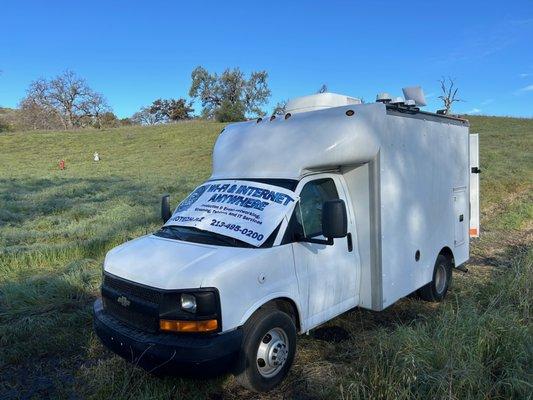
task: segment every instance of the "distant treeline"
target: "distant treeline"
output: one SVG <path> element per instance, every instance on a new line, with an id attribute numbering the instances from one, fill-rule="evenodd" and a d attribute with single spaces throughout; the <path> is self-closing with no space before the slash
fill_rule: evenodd
<path id="1" fill-rule="evenodd" d="M 254 71 L 248 77 L 238 68 L 228 68 L 221 74 L 207 72 L 205 68 L 198 66 L 191 72 L 191 85 L 187 97 L 163 99 L 159 98 L 136 112 L 130 117 L 120 119 L 116 116 L 103 95 L 93 90 L 83 78 L 68 70 L 52 79 L 39 79 L 31 83 L 27 90 L 26 96 L 21 100 L 17 109 L 0 108 L 0 132 L 8 130 L 51 130 L 84 128 L 88 127 L 97 128 L 117 127 L 127 125 L 149 125 L 169 123 L 197 118 L 215 120 L 221 122 L 232 122 L 264 116 L 267 112 L 263 109 L 271 95 L 267 80 L 269 74 L 265 71 Z M 440 83 L 442 94 L 438 97 L 442 102 L 444 107 L 439 113 L 450 114 L 452 105 L 463 100 L 457 97 L 458 90 L 454 79 L 441 77 Z M 277 103 L 271 114 L 285 114 L 286 101 Z M 195 102 L 202 107 L 196 114 L 193 106 Z M 327 92 L 327 87 L 323 84 L 318 93 Z"/>
<path id="2" fill-rule="evenodd" d="M 149 125 L 173 122 L 195 118 L 211 119 L 222 122 L 233 122 L 266 115 L 264 108 L 271 94 L 267 81 L 268 75 L 266 71 L 254 71 L 247 77 L 239 68 L 227 69 L 221 74 L 211 73 L 200 66 L 191 71 L 191 86 L 187 98 L 156 99 L 149 105 L 145 106 L 128 118 L 118 119 L 102 94 L 92 89 L 84 79 L 70 70 L 50 79 L 41 78 L 31 83 L 27 90 L 26 96 L 21 100 L 17 109 L 0 108 L 0 131 L 11 130 L 46 130 L 71 129 L 91 127 L 96 128 L 116 127 L 126 125 Z M 196 99 L 201 105 L 201 109 L 196 115 L 193 104 Z M 279 104 L 272 113 L 279 113 L 283 111 L 283 104 Z"/>

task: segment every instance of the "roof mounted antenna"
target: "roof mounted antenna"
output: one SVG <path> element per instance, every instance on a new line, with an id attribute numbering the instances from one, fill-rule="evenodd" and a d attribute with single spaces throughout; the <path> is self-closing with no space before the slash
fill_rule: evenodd
<path id="1" fill-rule="evenodd" d="M 408 87 L 402 88 L 403 93 L 406 101 L 412 100 L 414 101 L 416 106 L 422 107 L 427 105 L 423 90 L 420 86 L 415 86 L 411 87 Z"/>

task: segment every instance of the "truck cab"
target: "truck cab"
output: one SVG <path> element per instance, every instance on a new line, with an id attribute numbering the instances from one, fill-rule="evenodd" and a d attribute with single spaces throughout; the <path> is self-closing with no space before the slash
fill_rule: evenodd
<path id="1" fill-rule="evenodd" d="M 462 203 L 469 189 L 468 124 L 463 120 L 442 116 L 420 114 L 418 110 L 380 103 L 364 105 L 352 98 L 327 93 L 293 101 L 293 109 L 282 117 L 231 124 L 222 131 L 213 150 L 213 175 L 170 212 L 168 197 L 162 199 L 162 229 L 114 248 L 106 256 L 103 268 L 102 298 L 94 302 L 95 330 L 104 344 L 118 354 L 152 372 L 189 373 L 195 371 L 218 373 L 230 367 L 241 384 L 254 391 L 267 391 L 278 385 L 288 372 L 296 352 L 296 334 L 306 332 L 356 306 L 379 311 L 414 291 L 425 300 L 442 301 L 451 282 L 451 271 L 468 259 L 469 206 Z M 451 164 L 442 162 L 448 155 L 455 155 Z"/>

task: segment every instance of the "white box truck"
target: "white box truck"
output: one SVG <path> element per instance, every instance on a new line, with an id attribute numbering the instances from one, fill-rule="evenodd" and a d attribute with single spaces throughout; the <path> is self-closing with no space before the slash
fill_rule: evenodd
<path id="1" fill-rule="evenodd" d="M 453 270 L 469 259 L 470 197 L 478 199 L 478 193 L 471 193 L 470 174 L 479 172 L 478 165 L 471 165 L 469 142 L 469 123 L 464 119 L 421 111 L 413 99 L 393 102 L 384 95 L 376 103 L 363 104 L 355 98 L 329 93 L 323 93 L 292 100 L 283 115 L 228 125 L 219 135 L 213 151 L 213 175 L 170 212 L 168 196 L 162 198 L 163 227 L 155 233 L 132 240 L 109 251 L 103 265 L 102 297 L 94 304 L 94 328 L 103 343 L 118 354 L 152 372 L 220 371 L 231 367 L 241 385 L 256 391 L 266 391 L 276 386 L 288 372 L 295 354 L 296 337 L 355 307 L 379 311 L 415 291 L 424 301 L 440 301 L 446 296 Z"/>

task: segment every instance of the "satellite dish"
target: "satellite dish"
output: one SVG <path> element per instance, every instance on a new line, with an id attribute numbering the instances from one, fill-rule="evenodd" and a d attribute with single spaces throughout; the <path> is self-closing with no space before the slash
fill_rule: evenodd
<path id="1" fill-rule="evenodd" d="M 404 96 L 406 100 L 412 100 L 415 102 L 416 106 L 418 106 L 422 107 L 427 105 L 427 104 L 422 88 L 419 86 L 415 86 L 411 87 L 406 87 L 402 89 Z"/>

